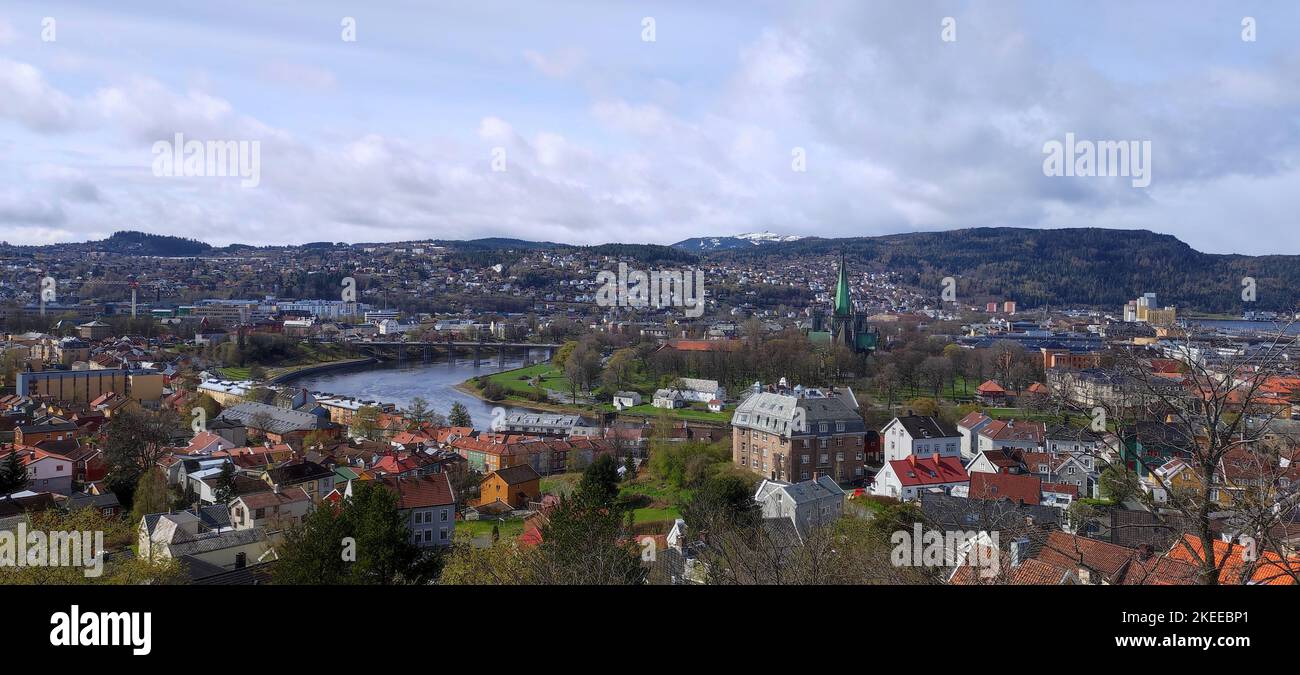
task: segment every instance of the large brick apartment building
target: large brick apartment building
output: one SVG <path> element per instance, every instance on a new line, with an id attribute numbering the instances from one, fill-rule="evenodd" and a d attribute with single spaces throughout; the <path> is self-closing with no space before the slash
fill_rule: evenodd
<path id="1" fill-rule="evenodd" d="M 864 478 L 866 426 L 857 411 L 857 404 L 850 390 L 828 392 L 817 388 L 773 388 L 752 394 L 739 405 L 732 417 L 733 437 L 733 462 L 771 480 L 798 482 L 828 476 L 841 483 L 849 483 Z"/>

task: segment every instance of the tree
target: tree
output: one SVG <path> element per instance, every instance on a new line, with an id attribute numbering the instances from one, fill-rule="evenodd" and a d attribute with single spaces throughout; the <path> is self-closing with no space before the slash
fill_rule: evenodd
<path id="1" fill-rule="evenodd" d="M 408 408 L 404 411 L 404 415 L 408 421 L 408 430 L 414 430 L 420 428 L 431 421 L 434 413 L 424 398 L 416 396 L 412 399 Z"/>
<path id="2" fill-rule="evenodd" d="M 1102 495 L 1106 498 L 1116 503 L 1121 503 L 1137 496 L 1141 491 L 1138 478 L 1134 472 L 1128 470 L 1121 465 L 1112 465 L 1105 468 L 1098 477 L 1098 486 Z"/>
<path id="3" fill-rule="evenodd" d="M 438 580 L 439 585 L 520 585 L 534 583 L 535 571 L 533 561 L 534 554 L 531 550 L 522 548 L 513 541 L 498 542 L 486 547 L 476 546 L 468 535 L 458 534 Z"/>
<path id="4" fill-rule="evenodd" d="M 603 454 L 598 457 L 585 469 L 578 486 L 579 491 L 587 493 L 595 503 L 611 505 L 619 493 L 619 479 L 616 462 L 611 454 Z"/>
<path id="5" fill-rule="evenodd" d="M 352 417 L 350 428 L 351 436 L 373 440 L 377 440 L 380 410 L 374 406 L 361 406 Z"/>
<path id="6" fill-rule="evenodd" d="M 570 383 L 571 393 L 576 404 L 578 390 L 590 391 L 591 387 L 599 373 L 600 369 L 599 355 L 595 349 L 590 347 L 585 342 L 579 344 L 568 357 L 565 363 L 564 372 Z"/>
<path id="7" fill-rule="evenodd" d="M 211 420 L 219 416 L 224 408 L 211 395 L 204 393 L 197 398 L 195 406 L 203 409 L 205 413 L 206 419 Z"/>
<path id="8" fill-rule="evenodd" d="M 542 543 L 538 546 L 532 559 L 533 579 L 536 583 L 554 585 L 638 585 L 644 582 L 646 572 L 640 563 L 639 555 L 622 509 L 601 503 L 597 492 L 577 490 L 574 494 L 563 498 L 541 529 Z"/>
<path id="9" fill-rule="evenodd" d="M 934 416 L 938 411 L 938 405 L 934 398 L 914 398 L 906 404 L 913 414 L 921 416 Z"/>
<path id="10" fill-rule="evenodd" d="M 1103 493 L 1138 501 L 1152 515 L 1155 525 L 1180 534 L 1169 554 L 1192 564 L 1198 582 L 1208 585 L 1260 581 L 1253 576 L 1268 553 L 1272 561 L 1266 575 L 1300 582 L 1300 565 L 1278 533 L 1287 531 L 1300 501 L 1300 482 L 1292 480 L 1294 461 L 1300 458 L 1300 442 L 1285 419 L 1291 406 L 1273 390 L 1291 374 L 1290 363 L 1299 339 L 1283 326 L 1273 336 L 1246 346 L 1207 340 L 1182 329 L 1170 328 L 1164 338 L 1178 347 L 1180 365 L 1175 376 L 1156 370 L 1153 358 L 1164 356 L 1135 347 L 1117 349 L 1105 383 L 1111 394 L 1090 403 L 1094 417 L 1114 432 L 1120 460 L 1099 477 Z M 1158 468 L 1176 458 L 1186 467 L 1177 473 L 1177 483 Z M 1249 543 L 1241 547 L 1224 547 L 1221 537 L 1227 535 Z M 1228 556 L 1242 556 L 1244 564 L 1228 566 Z M 1217 358 L 1202 358 L 1198 354 L 1217 354 Z M 1241 552 L 1253 550 L 1250 561 Z"/>
<path id="11" fill-rule="evenodd" d="M 141 476 L 134 491 L 131 518 L 131 522 L 138 524 L 145 515 L 169 511 L 172 505 L 172 497 L 171 492 L 167 485 L 165 477 L 160 469 L 155 469 L 146 472 Z"/>
<path id="12" fill-rule="evenodd" d="M 616 391 L 624 389 L 631 381 L 636 368 L 636 354 L 634 349 L 619 349 L 613 353 L 606 364 L 601 380 Z"/>
<path id="13" fill-rule="evenodd" d="M 0 466 L 0 496 L 21 491 L 27 486 L 28 476 L 26 466 L 21 462 L 18 451 L 12 451 L 5 458 L 4 462 Z"/>
<path id="14" fill-rule="evenodd" d="M 400 513 L 396 495 L 377 481 L 354 482 L 352 496 L 336 508 L 325 504 L 316 509 L 299 525 L 286 531 L 283 544 L 277 549 L 280 557 L 273 572 L 273 581 L 278 584 L 356 584 L 367 585 L 422 584 L 431 578 L 436 559 L 425 555 L 412 540 L 405 520 Z"/>
<path id="15" fill-rule="evenodd" d="M 216 502 L 227 505 L 236 497 L 236 489 L 234 465 L 230 462 L 227 462 L 222 465 L 221 472 L 218 477 L 217 484 L 215 490 L 215 498 Z"/>
<path id="16" fill-rule="evenodd" d="M 27 530 L 51 533 L 96 533 L 91 541 L 82 540 L 82 565 L 6 565 L 0 568 L 0 585 L 10 584 L 35 586 L 70 585 L 166 585 L 188 583 L 188 577 L 177 559 L 151 559 L 147 556 L 119 555 L 99 557 L 98 545 L 102 541 L 103 551 L 119 551 L 136 542 L 139 522 L 104 515 L 100 509 L 87 507 L 66 512 L 60 509 L 50 509 L 28 516 Z"/>
<path id="17" fill-rule="evenodd" d="M 568 358 L 577 347 L 579 343 L 576 341 L 566 341 L 557 349 L 552 359 L 552 365 L 556 368 L 562 371 L 565 369 Z"/>
<path id="18" fill-rule="evenodd" d="M 454 427 L 472 427 L 473 423 L 472 418 L 467 408 L 463 403 L 457 401 L 452 404 L 448 417 L 449 424 Z"/>
<path id="19" fill-rule="evenodd" d="M 126 406 L 116 411 L 105 426 L 104 457 L 109 469 L 108 481 L 110 488 L 121 497 L 133 494 L 142 475 L 156 467 L 160 459 L 169 452 L 170 432 L 180 423 L 174 412 L 148 412 L 136 406 Z"/>

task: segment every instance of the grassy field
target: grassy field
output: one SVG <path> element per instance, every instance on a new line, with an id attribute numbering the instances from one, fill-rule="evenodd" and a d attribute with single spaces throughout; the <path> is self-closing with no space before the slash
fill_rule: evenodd
<path id="1" fill-rule="evenodd" d="M 488 375 L 488 380 L 501 386 L 511 392 L 525 395 L 536 390 L 531 386 L 531 382 L 534 377 L 541 377 L 540 383 L 541 387 L 564 392 L 570 391 L 570 383 L 566 376 L 550 363 L 546 362 L 532 365 L 524 368 Z"/>
<path id="2" fill-rule="evenodd" d="M 531 384 L 534 378 L 540 378 L 540 387 L 566 393 L 570 392 L 570 382 L 559 369 L 548 362 L 536 364 L 522 368 L 488 375 L 487 380 L 500 386 L 507 391 L 506 402 L 514 401 L 524 405 L 539 405 L 527 396 L 538 390 Z M 616 411 L 612 404 L 580 405 L 558 405 L 554 403 L 543 404 L 548 408 L 579 413 L 613 413 L 637 417 L 657 417 L 662 410 L 647 402 L 622 411 Z M 669 416 L 675 419 L 723 425 L 730 423 L 732 411 L 712 412 L 701 406 L 672 410 Z M 470 380 L 463 387 L 482 393 L 475 380 Z M 648 387 L 648 383 L 641 383 L 642 388 Z"/>
<path id="3" fill-rule="evenodd" d="M 939 398 L 951 400 L 964 400 L 974 398 L 975 390 L 983 381 L 969 380 L 963 376 L 957 375 L 949 385 L 940 389 Z M 900 400 L 906 401 L 915 398 L 935 398 L 935 393 L 932 388 L 921 386 L 911 388 L 902 388 L 896 396 Z"/>
<path id="4" fill-rule="evenodd" d="M 670 416 L 676 419 L 681 419 L 719 424 L 726 424 L 730 423 L 733 411 L 727 410 L 720 412 L 715 412 L 702 408 L 689 407 L 671 410 Z M 623 415 L 653 417 L 657 417 L 662 409 L 654 407 L 651 403 L 645 403 L 620 411 L 616 411 L 612 404 L 602 404 L 598 408 L 604 412 L 618 412 Z"/>
<path id="5" fill-rule="evenodd" d="M 523 519 L 508 519 L 500 522 L 494 519 L 482 519 L 471 521 L 462 521 L 457 524 L 457 530 L 468 532 L 473 538 L 486 535 L 490 536 L 494 525 L 499 526 L 499 533 L 502 540 L 513 539 L 523 533 Z"/>

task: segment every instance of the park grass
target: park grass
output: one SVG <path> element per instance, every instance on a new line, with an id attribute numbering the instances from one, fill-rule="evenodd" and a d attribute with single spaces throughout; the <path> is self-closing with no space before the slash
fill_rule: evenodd
<path id="1" fill-rule="evenodd" d="M 524 407 L 546 407 L 543 409 L 581 414 L 612 413 L 634 417 L 656 417 L 667 410 L 655 407 L 649 402 L 620 411 L 616 410 L 611 403 L 588 405 L 558 404 L 554 402 L 540 403 L 531 399 L 529 395 L 539 390 L 530 384 L 533 378 L 540 378 L 540 387 L 564 393 L 572 392 L 570 380 L 551 363 L 547 362 L 484 376 L 486 380 L 502 387 L 507 393 L 503 402 L 515 403 Z M 722 425 L 730 424 L 732 411 L 713 412 L 703 408 L 687 407 L 667 411 L 671 419 Z M 461 384 L 461 389 L 482 397 L 482 388 L 478 382 L 478 377 Z M 641 383 L 637 390 L 650 387 L 647 381 Z"/>
<path id="2" fill-rule="evenodd" d="M 639 525 L 643 525 L 651 523 L 671 523 L 680 517 L 680 511 L 675 507 L 657 508 L 650 507 L 634 509 L 633 514 L 634 524 Z"/>
<path id="3" fill-rule="evenodd" d="M 717 412 L 691 407 L 668 410 L 670 418 L 718 424 L 729 424 L 732 416 L 732 411 Z M 604 412 L 617 412 L 622 415 L 645 417 L 656 417 L 667 409 L 654 407 L 652 403 L 645 403 L 618 411 L 610 404 L 600 404 L 599 409 Z"/>
<path id="4" fill-rule="evenodd" d="M 536 390 L 530 383 L 534 377 L 540 377 L 541 386 L 559 391 L 570 391 L 570 384 L 568 378 L 550 362 L 536 364 L 522 368 L 496 373 L 486 376 L 487 380 L 500 386 L 512 394 L 519 394 L 526 395 Z"/>
<path id="5" fill-rule="evenodd" d="M 502 540 L 517 538 L 523 531 L 524 523 L 523 519 L 508 519 L 499 521 L 493 518 L 484 518 L 486 519 L 461 521 L 457 525 L 457 530 L 467 532 L 471 537 L 490 536 L 494 525 L 499 527 L 499 533 Z"/>

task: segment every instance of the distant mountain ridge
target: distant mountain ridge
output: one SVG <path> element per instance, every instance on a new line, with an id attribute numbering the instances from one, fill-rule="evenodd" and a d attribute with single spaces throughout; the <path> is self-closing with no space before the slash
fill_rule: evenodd
<path id="1" fill-rule="evenodd" d="M 1046 306 L 1098 307 L 1117 314 L 1125 302 L 1145 292 L 1157 292 L 1158 305 L 1205 312 L 1240 314 L 1246 310 L 1292 312 L 1300 308 L 1300 255 L 1255 256 L 1201 253 L 1173 236 L 1144 230 L 1089 228 L 1049 229 L 994 227 L 833 239 L 761 232 L 745 235 L 688 239 L 671 246 L 644 244 L 606 244 L 591 246 L 501 238 L 468 240 L 426 240 L 450 248 L 464 263 L 481 266 L 516 259 L 520 250 L 586 251 L 593 254 L 633 258 L 646 264 L 672 268 L 701 259 L 761 263 L 766 259 L 784 261 L 844 255 L 853 272 L 886 271 L 901 274 L 902 282 L 938 299 L 944 277 L 953 276 L 962 305 L 981 305 L 987 300 L 1016 300 L 1022 309 Z M 103 240 L 50 246 L 130 255 L 163 256 L 226 255 L 253 248 L 239 243 L 220 248 L 188 238 L 124 231 Z M 1254 279 L 1257 301 L 1242 302 L 1243 278 Z M 264 247 L 306 251 L 329 246 L 322 242 L 300 246 Z M 337 244 L 357 248 L 363 244 Z"/>
<path id="2" fill-rule="evenodd" d="M 997 227 L 836 239 L 806 238 L 799 241 L 711 253 L 706 256 L 755 261 L 770 257 L 783 260 L 843 254 L 856 271 L 890 271 L 902 274 L 903 282 L 939 298 L 943 278 L 950 276 L 957 282 L 958 301 L 965 305 L 980 304 L 987 299 L 1016 300 L 1020 307 L 1096 306 L 1118 314 L 1124 303 L 1144 292 L 1156 292 L 1158 304 L 1205 312 L 1239 313 L 1248 310 L 1296 311 L 1300 304 L 1300 255 L 1255 256 L 1201 253 L 1173 236 L 1150 231 L 1094 228 L 1044 229 Z M 1254 279 L 1257 301 L 1242 302 L 1243 278 Z"/>
<path id="3" fill-rule="evenodd" d="M 742 249 L 773 243 L 786 243 L 800 240 L 806 238 L 800 235 L 781 235 L 767 231 L 728 236 L 690 238 L 671 245 L 674 248 L 695 253 L 705 253 L 714 251 Z"/>

